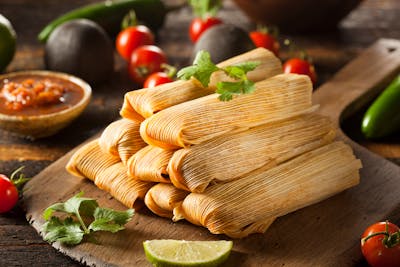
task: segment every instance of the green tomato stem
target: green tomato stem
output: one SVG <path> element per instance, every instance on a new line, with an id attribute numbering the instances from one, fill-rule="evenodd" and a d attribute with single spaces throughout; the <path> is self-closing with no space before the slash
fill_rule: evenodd
<path id="1" fill-rule="evenodd" d="M 374 233 L 369 235 L 361 240 L 362 244 L 363 244 L 368 240 L 373 237 L 381 235 L 383 235 L 385 236 L 383 240 L 382 241 L 383 245 L 387 248 L 391 248 L 399 244 L 400 242 L 400 230 L 391 234 L 389 232 L 388 221 L 386 221 L 385 226 L 385 231 L 379 232 Z"/>
<path id="2" fill-rule="evenodd" d="M 169 78 L 174 78 L 177 72 L 177 69 L 175 67 L 168 64 L 163 63 L 162 65 L 161 63 L 161 67 L 164 71 L 165 69 L 165 72 Z"/>
<path id="3" fill-rule="evenodd" d="M 122 21 L 121 26 L 122 30 L 127 28 L 130 27 L 137 26 L 138 22 L 137 21 L 137 17 L 135 12 L 136 11 L 132 9 L 125 15 Z"/>

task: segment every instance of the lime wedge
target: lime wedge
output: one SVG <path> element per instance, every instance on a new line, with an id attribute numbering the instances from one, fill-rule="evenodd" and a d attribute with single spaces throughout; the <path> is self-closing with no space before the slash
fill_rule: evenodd
<path id="1" fill-rule="evenodd" d="M 174 240 L 148 240 L 143 243 L 144 249 L 147 259 L 155 266 L 159 267 L 188 266 L 197 266 L 208 267 L 217 266 L 224 262 L 229 256 L 233 243 L 232 241 L 196 241 Z"/>

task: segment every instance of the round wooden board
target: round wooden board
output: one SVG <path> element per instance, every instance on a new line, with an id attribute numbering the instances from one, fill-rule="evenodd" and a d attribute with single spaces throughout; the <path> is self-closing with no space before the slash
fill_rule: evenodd
<path id="1" fill-rule="evenodd" d="M 319 203 L 300 210 L 277 219 L 265 234 L 256 234 L 244 239 L 234 240 L 233 252 L 225 266 L 353 266 L 360 262 L 362 258 L 359 248 L 359 239 L 362 232 L 370 223 L 384 219 L 390 219 L 395 222 L 400 222 L 400 199 L 398 195 L 400 188 L 400 167 L 370 152 L 350 140 L 339 129 L 339 136 L 352 146 L 357 157 L 362 160 L 361 183 L 357 186 Z M 143 241 L 149 239 L 167 239 L 206 240 L 229 239 L 225 236 L 212 235 L 206 229 L 183 222 L 174 223 L 169 220 L 158 217 L 144 209 L 137 212 L 132 221 L 128 223 L 125 230 L 116 234 L 100 233 L 96 237 L 100 244 L 86 242 L 75 247 L 66 247 L 54 242 L 54 247 L 73 258 L 88 265 L 105 266 L 151 266 L 146 260 L 142 246 Z M 380 86 L 393 77 L 400 69 L 400 42 L 392 40 L 380 40 L 343 69 L 329 82 L 321 87 L 314 95 L 314 101 L 321 105 L 320 112 L 331 116 L 338 125 L 343 117 L 349 116 L 378 93 Z M 74 177 L 65 171 L 65 165 L 71 155 L 72 151 L 48 167 L 28 183 L 25 188 L 24 197 L 28 220 L 39 233 L 44 221 L 42 214 L 44 209 L 55 202 L 64 201 L 80 191 L 84 191 L 86 196 L 98 199 L 100 205 L 120 210 L 125 208 L 106 193 L 96 188 L 90 181 Z M 390 53 L 388 47 L 396 49 Z M 371 61 L 375 66 L 373 72 Z"/>

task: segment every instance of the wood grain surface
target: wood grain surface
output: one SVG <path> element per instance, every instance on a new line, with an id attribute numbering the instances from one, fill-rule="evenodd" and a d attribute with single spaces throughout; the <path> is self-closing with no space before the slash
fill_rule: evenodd
<path id="1" fill-rule="evenodd" d="M 347 266 L 362 259 L 358 247 L 360 233 L 373 221 L 388 219 L 395 222 L 400 220 L 400 200 L 397 193 L 400 189 L 400 167 L 372 153 L 346 137 L 340 130 L 340 137 L 352 146 L 358 158 L 362 159 L 361 183 L 355 187 L 315 205 L 310 206 L 278 219 L 265 234 L 259 234 L 238 240 L 234 240 L 234 255 L 225 266 L 286 266 Z M 343 118 L 350 116 L 379 92 L 385 83 L 393 77 L 400 69 L 400 41 L 386 39 L 379 41 L 346 66 L 314 94 L 314 102 L 320 104 L 320 113 L 330 116 L 338 126 Z M 126 230 L 115 235 L 103 234 L 98 237 L 100 244 L 86 243 L 70 248 L 54 243 L 54 247 L 73 258 L 89 265 L 104 266 L 146 266 L 146 261 L 142 246 L 142 242 L 148 239 L 168 239 L 209 240 L 224 239 L 228 237 L 209 234 L 206 229 L 186 223 L 173 223 L 169 220 L 150 214 L 146 211 L 137 213 L 128 225 Z M 44 222 L 42 215 L 43 210 L 53 203 L 66 200 L 82 190 L 90 197 L 98 199 L 105 206 L 120 209 L 124 208 L 106 193 L 100 190 L 90 181 L 74 177 L 65 171 L 65 166 L 72 153 L 67 154 L 47 168 L 26 185 L 24 195 L 28 219 L 39 233 Z M 378 68 L 367 64 L 371 60 Z"/>
<path id="2" fill-rule="evenodd" d="M 117 61 L 114 74 L 106 83 L 94 86 L 93 100 L 83 115 L 69 127 L 55 136 L 34 142 L 17 138 L 0 130 L 0 172 L 10 174 L 13 170 L 22 165 L 26 166 L 24 172 L 29 176 L 35 175 L 74 147 L 92 136 L 117 117 L 123 94 L 128 90 L 138 88 L 127 78 L 126 65 L 120 58 L 116 57 Z M 342 67 L 379 38 L 400 38 L 400 26 L 398 19 L 400 12 L 400 2 L 396 0 L 366 0 L 343 21 L 336 31 L 307 35 L 281 33 L 280 41 L 288 37 L 306 50 L 313 57 L 319 77 L 319 84 L 326 82 Z M 45 24 L 57 16 L 71 9 L 98 0 L 74 0 L 64 1 L 42 0 L 38 1 L 26 0 L 0 0 L 0 13 L 10 19 L 18 35 L 18 44 L 16 56 L 5 72 L 30 69 L 43 69 L 43 47 L 36 39 L 36 35 Z M 11 212 L 0 216 L 0 266 L 79 266 L 80 264 L 59 253 L 44 241 L 26 221 L 24 208 L 20 204 Z M 188 7 L 169 14 L 163 28 L 158 32 L 157 43 L 167 54 L 171 63 L 180 67 L 188 64 L 192 46 L 187 35 L 187 29 L 193 14 Z M 399 135 L 375 142 L 362 139 L 358 127 L 361 111 L 341 122 L 346 134 L 369 149 L 400 164 Z M 252 30 L 255 26 L 238 10 L 234 4 L 227 0 L 219 15 L 224 21 Z M 366 266 L 366 262 L 357 260 L 351 265 Z M 356 243 L 351 253 L 358 253 Z M 288 57 L 284 49 L 281 54 L 282 58 Z M 167 4 L 176 0 L 166 0 Z"/>

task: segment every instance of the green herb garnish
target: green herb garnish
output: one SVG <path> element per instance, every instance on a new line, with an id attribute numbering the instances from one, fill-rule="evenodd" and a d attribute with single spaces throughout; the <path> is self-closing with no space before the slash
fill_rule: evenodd
<path id="1" fill-rule="evenodd" d="M 196 56 L 192 66 L 187 67 L 180 70 L 177 75 L 178 78 L 184 80 L 188 80 L 193 77 L 201 83 L 203 87 L 208 87 L 212 73 L 216 71 L 223 71 L 228 76 L 236 80 L 227 82 L 221 81 L 217 83 L 217 88 L 216 92 L 220 94 L 219 99 L 222 101 L 228 101 L 233 99 L 233 95 L 245 94 L 252 93 L 255 89 L 254 82 L 250 81 L 247 76 L 248 72 L 253 70 L 261 63 L 257 62 L 245 62 L 221 68 L 216 65 L 211 61 L 210 54 L 205 51 L 199 51 Z"/>
<path id="2" fill-rule="evenodd" d="M 52 205 L 45 210 L 43 214 L 44 219 L 47 221 L 43 226 L 44 240 L 51 243 L 57 241 L 70 246 L 81 243 L 85 235 L 89 235 L 93 232 L 100 231 L 106 231 L 114 233 L 124 229 L 124 225 L 134 216 L 134 209 L 129 209 L 125 211 L 117 211 L 110 209 L 99 207 L 96 200 L 82 197 L 83 191 L 63 203 L 57 203 Z M 68 218 L 62 219 L 53 215 L 54 212 L 62 212 L 68 214 Z M 91 223 L 87 226 L 84 222 L 91 218 Z"/>

